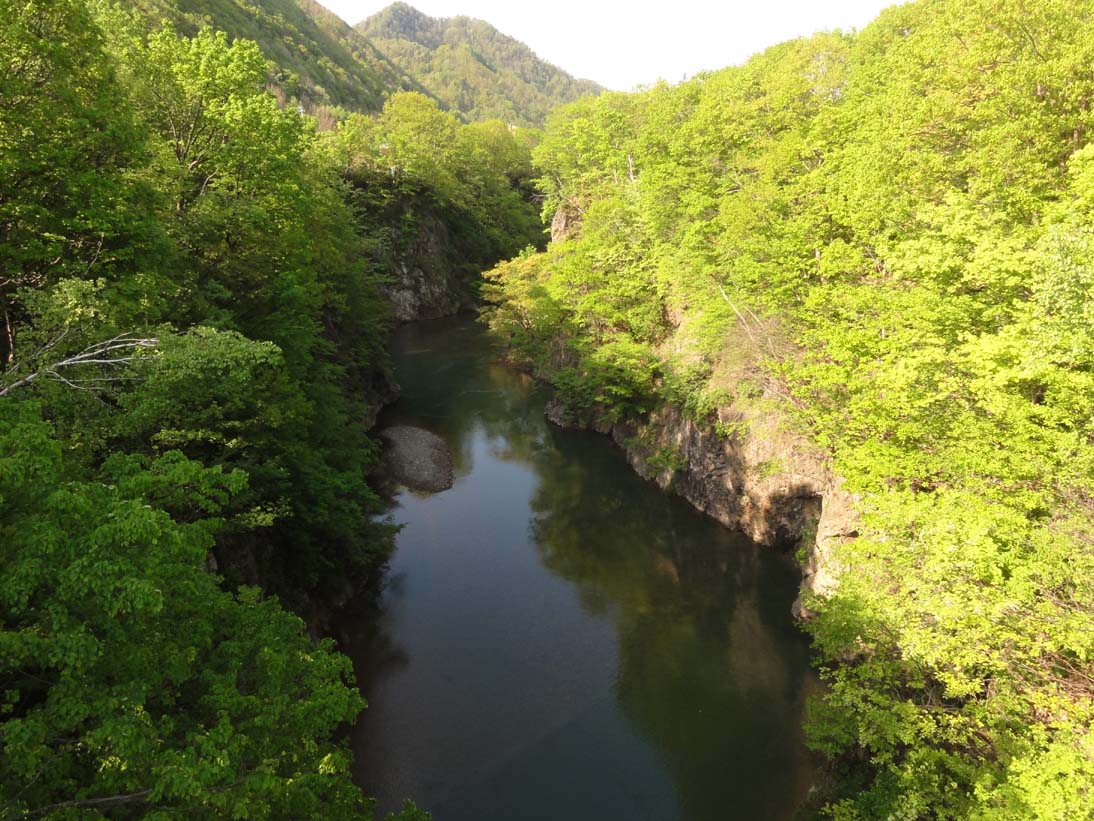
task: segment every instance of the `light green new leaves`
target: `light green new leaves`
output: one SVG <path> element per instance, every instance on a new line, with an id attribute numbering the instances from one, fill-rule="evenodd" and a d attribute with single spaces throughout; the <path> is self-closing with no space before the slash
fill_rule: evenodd
<path id="1" fill-rule="evenodd" d="M 821 614 L 808 626 L 830 668 L 831 686 L 811 723 L 812 738 L 838 762 L 860 762 L 830 806 L 834 818 L 1086 818 L 1094 725 L 1094 484 L 1094 233 L 1094 176 L 1091 171 L 1091 5 L 1074 0 L 1039 3 L 922 1 L 893 7 L 853 37 L 833 34 L 782 44 L 740 66 L 670 87 L 582 102 L 556 112 L 535 155 L 548 208 L 568 218 L 568 238 L 539 256 L 508 263 L 491 274 L 492 327 L 511 338 L 518 355 L 552 378 L 572 403 L 616 402 L 618 412 L 642 411 L 631 386 L 710 415 L 710 401 L 688 402 L 712 373 L 735 374 L 730 390 L 748 396 L 742 361 L 791 395 L 786 411 L 807 424 L 849 489 L 860 495 L 863 518 L 857 539 L 833 549 L 844 573 L 834 597 L 810 605 Z M 620 345 L 651 346 L 654 362 Z"/>

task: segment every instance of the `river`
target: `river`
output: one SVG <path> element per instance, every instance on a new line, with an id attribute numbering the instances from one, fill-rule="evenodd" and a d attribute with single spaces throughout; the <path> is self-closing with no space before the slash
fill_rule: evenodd
<path id="1" fill-rule="evenodd" d="M 799 576 L 790 562 L 730 532 L 635 475 L 606 436 L 553 428 L 543 418 L 547 390 L 504 364 L 475 320 L 464 317 L 405 325 L 396 333 L 393 356 L 403 397 L 381 417 L 381 424 L 416 424 L 444 436 L 454 451 L 456 486 L 435 496 L 401 492 L 391 516 L 403 524 L 380 605 L 342 626 L 344 650 L 351 656 L 368 705 L 352 731 L 355 779 L 386 813 L 409 797 L 440 821 L 495 819 L 689 819 L 790 819 L 812 780 L 800 728 L 806 693 L 816 687 L 806 640 L 788 615 Z"/>

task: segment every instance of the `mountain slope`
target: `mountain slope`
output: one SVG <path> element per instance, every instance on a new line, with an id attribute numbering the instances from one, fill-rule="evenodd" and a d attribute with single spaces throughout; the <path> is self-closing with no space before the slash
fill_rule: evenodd
<path id="1" fill-rule="evenodd" d="M 548 112 L 557 105 L 599 93 L 602 89 L 591 81 L 577 79 L 538 57 L 528 46 L 502 33 L 484 21 L 466 17 L 434 19 L 400 1 L 358 24 L 355 28 L 393 63 L 400 66 L 427 89 L 430 94 L 468 120 L 499 118 L 516 125 L 542 126 Z"/>
<path id="2" fill-rule="evenodd" d="M 311 111 L 329 105 L 359 111 L 377 111 L 390 93 L 402 90 L 423 90 L 414 80 L 396 66 L 364 37 L 315 0 L 136 0 L 134 4 L 155 21 L 168 20 L 189 35 L 205 24 L 224 31 L 232 38 L 247 38 L 257 42 L 266 58 L 276 65 L 271 81 L 288 97 L 296 99 Z"/>

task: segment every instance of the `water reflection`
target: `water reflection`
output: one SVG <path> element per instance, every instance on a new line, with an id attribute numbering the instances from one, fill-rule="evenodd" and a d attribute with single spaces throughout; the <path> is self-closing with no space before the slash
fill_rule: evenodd
<path id="1" fill-rule="evenodd" d="M 798 730 L 805 690 L 811 686 L 805 643 L 787 616 L 796 581 L 792 568 L 636 478 L 603 436 L 550 429 L 542 419 L 544 395 L 527 377 L 497 363 L 480 329 L 464 319 L 407 326 L 397 341 L 397 374 L 405 393 L 384 421 L 426 426 L 445 437 L 456 454 L 457 480 L 454 489 L 432 497 L 400 496 L 395 518 L 405 524 L 380 612 L 346 624 L 346 642 L 370 705 L 353 731 L 357 779 L 388 808 L 411 796 L 442 821 L 469 818 L 788 818 L 809 785 L 809 767 Z"/>

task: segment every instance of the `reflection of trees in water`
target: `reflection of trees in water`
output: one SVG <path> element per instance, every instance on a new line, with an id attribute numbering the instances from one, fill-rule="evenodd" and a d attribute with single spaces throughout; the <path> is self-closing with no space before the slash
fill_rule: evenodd
<path id="1" fill-rule="evenodd" d="M 374 601 L 345 611 L 336 630 L 340 649 L 351 658 L 357 683 L 365 685 L 363 694 L 368 699 L 368 684 L 383 681 L 410 664 L 410 659 L 404 647 L 394 641 Z M 378 765 L 389 753 L 384 744 L 390 740 L 384 733 L 374 732 L 371 710 L 366 706 L 349 730 L 354 759 L 352 766 L 355 782 L 369 794 L 374 793 L 368 776 L 383 769 Z M 395 591 L 400 583 L 398 577 L 389 581 L 389 591 Z"/>
<path id="2" fill-rule="evenodd" d="M 764 817 L 788 816 L 807 785 L 808 773 L 799 730 L 807 669 L 803 641 L 795 635 L 785 612 L 793 595 L 793 580 L 768 556 L 637 480 L 607 446 L 589 435 L 552 433 L 557 448 L 539 448 L 534 459 L 540 481 L 533 503 L 532 535 L 547 567 L 578 585 L 583 604 L 593 612 L 611 612 L 619 630 L 621 655 L 616 691 L 622 708 L 636 730 L 655 743 L 672 771 L 678 792 L 690 818 Z"/>
<path id="3" fill-rule="evenodd" d="M 462 317 L 414 324 L 400 329 L 397 343 L 396 370 L 402 389 L 402 399 L 382 416 L 382 423 L 414 424 L 436 432 L 447 440 L 453 451 L 454 472 L 457 478 L 467 475 L 472 467 L 473 430 L 480 425 L 489 438 L 500 440 L 497 455 L 500 459 L 526 461 L 542 439 L 544 428 L 541 403 L 529 398 L 537 390 L 531 377 L 501 364 L 489 362 L 496 352 L 484 330 Z"/>
<path id="4" fill-rule="evenodd" d="M 471 470 L 473 433 L 478 426 L 489 438 L 496 458 L 532 465 L 539 479 L 532 501 L 531 534 L 546 568 L 575 584 L 586 610 L 613 617 L 621 639 L 616 696 L 631 725 L 662 752 L 689 818 L 776 818 L 789 814 L 808 777 L 798 729 L 807 674 L 803 642 L 787 621 L 794 581 L 769 557 L 636 478 L 607 441 L 592 434 L 558 431 L 545 425 L 542 406 L 528 377 L 502 365 L 489 365 L 489 343 L 480 329 L 462 320 L 425 323 L 401 329 L 397 367 L 405 399 L 388 413 L 391 421 L 420 425 L 440 433 L 452 445 L 457 477 Z M 370 669 L 364 679 L 376 681 L 384 673 L 371 665 L 400 664 L 398 647 L 383 648 L 369 641 Z M 384 754 L 372 745 L 364 745 L 371 756 Z M 358 730 L 367 730 L 367 715 Z"/>

